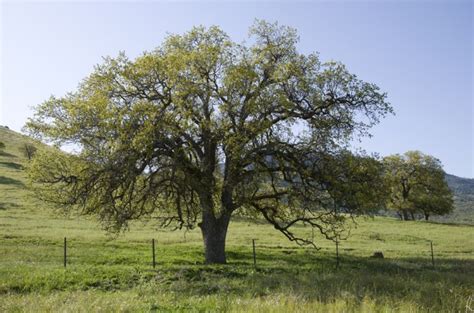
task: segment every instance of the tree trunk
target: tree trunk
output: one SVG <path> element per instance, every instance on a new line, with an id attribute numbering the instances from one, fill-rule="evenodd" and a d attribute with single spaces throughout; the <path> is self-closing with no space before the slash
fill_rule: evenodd
<path id="1" fill-rule="evenodd" d="M 225 246 L 227 230 L 229 225 L 230 217 L 224 216 L 217 219 L 215 218 L 204 218 L 200 226 L 201 228 L 204 243 L 205 261 L 206 264 L 225 264 L 226 262 Z"/>
<path id="2" fill-rule="evenodd" d="M 407 221 L 408 220 L 409 220 L 408 212 L 406 210 L 402 210 L 403 218 L 403 220 Z"/>
<path id="3" fill-rule="evenodd" d="M 429 214 L 427 213 L 425 213 L 425 220 L 428 221 L 429 219 Z"/>

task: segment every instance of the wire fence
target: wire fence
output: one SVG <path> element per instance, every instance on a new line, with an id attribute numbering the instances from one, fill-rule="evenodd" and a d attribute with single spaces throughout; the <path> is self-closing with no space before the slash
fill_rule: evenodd
<path id="1" fill-rule="evenodd" d="M 107 251 L 107 247 L 100 249 L 101 254 L 95 257 L 91 254 L 91 250 L 97 254 L 97 248 L 91 248 L 86 244 L 79 240 L 77 246 L 73 241 L 64 236 L 63 245 L 63 267 L 66 268 L 71 264 L 71 254 L 73 254 L 73 262 L 77 264 L 97 263 L 97 260 L 106 260 L 108 255 L 113 255 L 114 259 L 109 263 L 127 263 L 131 265 L 135 262 L 139 265 L 148 265 L 155 270 L 159 262 L 161 256 L 157 254 L 157 242 L 154 238 L 150 239 L 148 244 L 143 243 L 133 248 L 125 246 L 112 246 L 113 250 Z M 230 251 L 231 257 L 231 262 L 239 260 L 244 262 L 234 262 L 234 263 L 251 265 L 256 269 L 260 266 L 258 257 L 271 255 L 273 260 L 278 259 L 278 255 L 287 261 L 295 251 L 300 251 L 311 252 L 316 256 L 321 252 L 318 250 L 314 250 L 310 248 L 283 246 L 276 244 L 268 244 L 262 243 L 258 245 L 256 237 L 249 242 L 249 247 L 240 245 L 231 247 Z M 327 248 L 321 254 L 322 258 L 327 261 L 332 259 L 333 265 L 336 270 L 341 267 L 343 260 L 348 264 L 358 257 L 353 254 L 347 254 L 341 253 L 341 245 L 343 246 L 342 250 L 349 251 L 357 250 L 348 247 L 344 247 L 344 242 L 335 239 L 334 243 L 333 256 L 331 258 L 331 249 Z M 174 243 L 162 243 L 160 252 L 167 255 L 168 263 L 172 263 L 179 264 L 181 260 L 183 265 L 189 265 L 189 261 L 179 257 L 182 252 L 191 249 L 183 245 L 177 245 Z M 427 240 L 428 244 L 423 246 L 426 249 L 419 249 L 417 260 L 425 266 L 429 265 L 435 270 L 435 250 L 433 241 Z M 385 259 L 384 251 L 378 250 L 374 250 L 371 255 L 365 256 L 372 259 Z M 166 248 L 171 246 L 175 246 L 173 250 L 178 257 L 174 259 L 169 256 L 169 251 L 165 252 Z M 127 255 L 126 251 L 132 249 L 134 257 L 124 257 L 120 258 L 120 255 Z M 237 258 L 232 248 L 237 248 L 241 255 Z M 396 251 L 404 253 L 408 251 L 390 249 L 391 255 Z M 410 257 L 400 257 L 390 258 L 389 260 L 405 259 Z M 81 259 L 82 254 L 87 254 L 87 258 Z M 193 247 L 196 249 L 201 251 L 203 247 Z M 307 259 L 300 263 L 308 263 Z M 193 264 L 200 264 L 200 262 L 196 262 Z M 95 260 L 89 263 L 88 260 Z M 365 252 L 370 251 L 365 248 Z M 71 252 L 71 244 L 73 247 Z"/>

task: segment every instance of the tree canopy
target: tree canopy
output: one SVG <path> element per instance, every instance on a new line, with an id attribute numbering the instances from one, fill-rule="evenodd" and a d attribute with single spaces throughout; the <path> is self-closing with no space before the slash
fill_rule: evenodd
<path id="1" fill-rule="evenodd" d="M 393 109 L 377 86 L 359 79 L 338 62 L 321 62 L 317 54 L 303 55 L 295 48 L 299 38 L 293 28 L 257 20 L 250 30 L 250 45 L 235 43 L 218 27 L 196 27 L 183 35 L 169 35 L 159 47 L 132 60 L 121 53 L 115 58 L 108 57 L 72 92 L 63 97 L 53 97 L 36 107 L 35 115 L 27 123 L 26 128 L 30 133 L 45 141 L 58 145 L 73 144 L 80 148 L 78 153 L 66 154 L 59 151 L 38 153 L 30 165 L 30 175 L 41 197 L 67 208 L 74 208 L 84 213 L 97 215 L 108 229 L 117 231 L 127 226 L 130 220 L 146 217 L 157 219 L 165 226 L 194 228 L 197 224 L 202 229 L 207 263 L 225 263 L 225 241 L 228 225 L 232 215 L 261 216 L 291 240 L 301 244 L 313 244 L 310 240 L 298 235 L 293 226 L 303 224 L 316 228 L 330 239 L 339 237 L 345 217 L 369 211 L 380 205 L 381 191 L 377 188 L 383 180 L 380 164 L 368 156 L 350 153 L 345 147 L 352 138 L 369 134 L 367 130 Z"/>
<path id="2" fill-rule="evenodd" d="M 418 151 L 409 151 L 402 155 L 397 154 L 384 158 L 384 164 L 386 172 L 387 185 L 390 187 L 390 197 L 387 205 L 389 209 L 396 211 L 402 219 L 406 220 L 410 219 L 415 219 L 416 215 L 423 215 L 427 221 L 430 215 L 444 215 L 453 211 L 453 196 L 451 191 L 445 180 L 445 173 L 439 160 L 429 155 L 424 154 Z"/>

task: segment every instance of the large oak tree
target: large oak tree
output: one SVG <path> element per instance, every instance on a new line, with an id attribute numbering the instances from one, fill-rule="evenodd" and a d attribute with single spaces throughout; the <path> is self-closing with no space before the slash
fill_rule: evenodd
<path id="1" fill-rule="evenodd" d="M 159 219 L 163 225 L 192 228 L 198 225 L 202 231 L 206 263 L 225 263 L 225 240 L 231 216 L 238 214 L 262 217 L 291 240 L 301 244 L 314 244 L 293 230 L 298 223 L 314 227 L 331 240 L 339 236 L 345 217 L 378 208 L 382 192 L 379 187 L 382 180 L 380 163 L 369 157 L 350 153 L 345 148 L 350 138 L 367 134 L 367 130 L 392 109 L 376 85 L 362 81 L 337 62 L 322 63 L 316 54 L 303 55 L 296 50 L 298 39 L 295 29 L 258 20 L 250 30 L 250 45 L 234 43 L 219 27 L 197 27 L 182 35 L 171 35 L 155 50 L 130 61 L 122 52 L 117 58 L 107 58 L 80 85 L 76 91 L 60 98 L 52 97 L 37 107 L 34 117 L 27 123 L 27 130 L 41 139 L 57 145 L 74 144 L 79 152 L 66 154 L 56 149 L 38 153 L 28 168 L 39 196 L 66 209 L 74 208 L 85 214 L 96 214 L 108 229 L 117 231 L 127 227 L 129 221 L 140 218 Z"/>

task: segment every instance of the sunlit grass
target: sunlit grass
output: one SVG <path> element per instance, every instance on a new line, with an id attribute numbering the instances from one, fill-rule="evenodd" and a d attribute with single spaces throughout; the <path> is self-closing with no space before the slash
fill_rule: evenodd
<path id="1" fill-rule="evenodd" d="M 315 234 L 320 250 L 300 247 L 290 242 L 269 225 L 238 219 L 231 223 L 227 244 L 227 255 L 229 264 L 221 266 L 204 266 L 202 239 L 199 230 L 173 232 L 156 228 L 156 223 L 133 222 L 130 230 L 117 238 L 108 236 L 94 219 L 79 217 L 67 218 L 56 213 L 35 199 L 25 188 L 26 181 L 21 166 L 25 161 L 17 150 L 18 143 L 0 138 L 10 144 L 0 157 L 0 202 L 0 312 L 223 312 L 465 312 L 470 297 L 474 297 L 474 226 L 437 224 L 420 221 L 401 222 L 395 219 L 378 217 L 358 219 L 350 238 L 340 244 L 341 268 L 335 269 L 335 245 Z M 63 237 L 68 239 L 68 266 L 63 268 Z M 257 239 L 257 270 L 253 265 L 251 239 Z M 152 269 L 151 238 L 156 240 L 156 268 Z M 431 265 L 430 240 L 434 243 L 435 267 Z M 370 258 L 374 251 L 382 251 L 386 259 Z M 308 237 L 312 235 L 310 229 L 301 227 L 298 231 Z"/>

